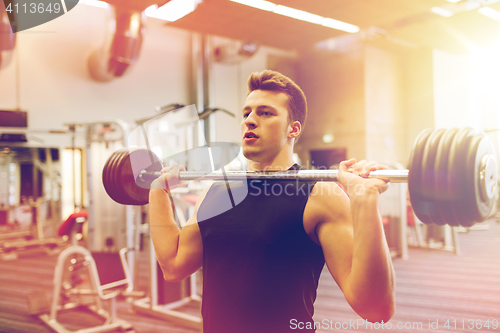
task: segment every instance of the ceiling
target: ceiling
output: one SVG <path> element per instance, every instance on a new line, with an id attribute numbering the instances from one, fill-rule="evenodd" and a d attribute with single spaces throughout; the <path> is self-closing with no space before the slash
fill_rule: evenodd
<path id="1" fill-rule="evenodd" d="M 361 32 L 354 35 L 344 32 L 264 11 L 226 0 L 204 0 L 193 12 L 175 22 L 168 23 L 169 26 L 177 27 L 207 34 L 222 36 L 292 50 L 309 50 L 317 43 L 332 38 L 344 37 L 348 35 L 363 39 L 382 39 L 387 43 L 397 45 L 404 48 L 413 47 L 425 47 L 436 48 L 455 53 L 468 53 L 471 47 L 492 43 L 496 37 L 500 40 L 500 22 L 479 14 L 476 10 L 458 12 L 453 17 L 444 18 L 429 11 L 434 6 L 462 6 L 469 2 L 484 3 L 492 0 L 463 0 L 456 4 L 451 4 L 445 0 L 271 0 L 272 2 L 353 24 L 361 27 Z M 500 3 L 489 6 L 500 11 Z M 371 32 L 378 31 L 375 37 Z"/>

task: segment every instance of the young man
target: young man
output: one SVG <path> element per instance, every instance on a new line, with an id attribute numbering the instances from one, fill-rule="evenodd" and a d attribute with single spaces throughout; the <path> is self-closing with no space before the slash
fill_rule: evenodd
<path id="1" fill-rule="evenodd" d="M 203 266 L 204 282 L 202 311 L 204 324 L 204 333 L 290 332 L 303 327 L 311 327 L 314 302 L 320 274 L 325 263 L 353 309 L 363 318 L 373 322 L 387 322 L 394 313 L 394 272 L 378 208 L 378 198 L 386 184 L 385 180 L 366 178 L 370 171 L 387 168 L 376 163 L 351 159 L 340 164 L 338 179 L 348 193 L 348 196 L 334 182 L 250 181 L 232 186 L 230 195 L 247 194 L 234 208 L 220 213 L 214 212 L 219 202 L 228 197 L 227 186 L 215 184 L 203 192 L 188 225 L 179 231 L 174 221 L 170 199 L 163 182 L 168 182 L 170 189 L 178 183 L 179 166 L 164 169 L 164 175 L 153 183 L 149 202 L 151 233 L 158 260 L 167 281 L 182 280 Z M 307 110 L 306 99 L 301 89 L 290 79 L 279 73 L 269 70 L 252 74 L 248 81 L 249 91 L 244 107 L 241 128 L 243 153 L 249 161 L 248 170 L 265 171 L 298 169 L 293 160 L 293 146 L 303 129 Z M 315 332 L 314 328 L 300 331 Z"/>

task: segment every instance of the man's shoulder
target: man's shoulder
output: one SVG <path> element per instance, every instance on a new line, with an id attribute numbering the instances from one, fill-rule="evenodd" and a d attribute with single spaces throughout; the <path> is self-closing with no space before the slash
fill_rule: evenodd
<path id="1" fill-rule="evenodd" d="M 346 192 L 341 184 L 336 182 L 324 181 L 319 181 L 315 183 L 310 195 L 312 200 L 329 200 L 327 201 L 335 200 L 333 201 L 339 200 L 343 201 L 347 198 L 348 199 Z"/>
<path id="2" fill-rule="evenodd" d="M 335 215 L 344 214 L 349 208 L 349 199 L 345 191 L 341 185 L 335 182 L 317 182 L 312 189 L 306 208 L 308 214 L 318 222 L 328 219 L 335 219 Z"/>
<path id="3" fill-rule="evenodd" d="M 305 208 L 303 220 L 305 230 L 312 240 L 319 245 L 320 243 L 318 233 L 320 229 L 318 227 L 326 225 L 333 226 L 341 225 L 342 221 L 346 220 L 349 213 L 349 199 L 340 185 L 334 182 L 317 182 L 313 188 Z"/>

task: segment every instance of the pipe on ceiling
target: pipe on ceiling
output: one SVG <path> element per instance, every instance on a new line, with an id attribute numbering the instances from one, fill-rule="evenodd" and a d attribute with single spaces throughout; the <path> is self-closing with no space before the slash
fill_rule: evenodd
<path id="1" fill-rule="evenodd" d="M 103 46 L 92 51 L 88 59 L 88 68 L 91 78 L 97 81 L 106 82 L 122 76 L 129 71 L 132 66 L 138 60 L 145 32 L 145 22 L 146 18 L 145 11 L 110 5 L 110 18 L 108 21 L 108 31 L 106 35 L 105 42 Z"/>

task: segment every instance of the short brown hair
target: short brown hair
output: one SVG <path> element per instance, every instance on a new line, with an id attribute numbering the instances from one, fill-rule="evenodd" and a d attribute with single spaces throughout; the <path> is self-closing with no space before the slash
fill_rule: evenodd
<path id="1" fill-rule="evenodd" d="M 294 121 L 299 121 L 303 129 L 307 116 L 307 101 L 304 93 L 296 83 L 286 76 L 276 71 L 270 70 L 263 70 L 265 71 L 252 73 L 248 80 L 248 94 L 255 90 L 261 90 L 278 91 L 286 93 L 288 96 L 289 104 L 288 102 L 289 119 L 290 123 Z"/>

